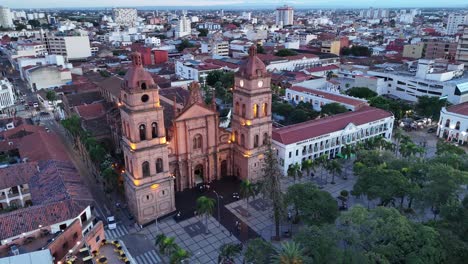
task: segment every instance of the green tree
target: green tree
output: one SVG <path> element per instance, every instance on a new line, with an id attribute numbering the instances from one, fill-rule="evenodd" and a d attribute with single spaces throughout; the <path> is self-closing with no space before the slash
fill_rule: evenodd
<path id="1" fill-rule="evenodd" d="M 436 155 L 440 155 L 444 153 L 452 153 L 458 155 L 462 155 L 466 153 L 463 149 L 453 145 L 449 143 L 447 143 L 441 140 L 439 140 L 436 145 Z"/>
<path id="2" fill-rule="evenodd" d="M 176 248 L 177 249 L 173 251 L 170 257 L 170 264 L 178 264 L 182 263 L 182 261 L 186 259 L 190 256 L 189 252 L 177 246 Z"/>
<path id="3" fill-rule="evenodd" d="M 205 231 L 207 235 L 209 233 L 208 222 L 208 218 L 211 214 L 212 215 L 215 204 L 215 200 L 211 198 L 204 196 L 202 196 L 198 198 L 196 202 L 197 206 L 197 211 L 198 215 L 204 216 L 205 220 Z"/>
<path id="4" fill-rule="evenodd" d="M 320 190 L 312 183 L 305 183 L 303 184 L 295 184 L 288 187 L 285 200 L 288 204 L 292 205 L 295 211 L 296 217 L 300 217 L 307 225 L 319 225 L 327 223 L 333 223 L 338 216 L 338 206 L 336 201 L 328 192 Z"/>
<path id="5" fill-rule="evenodd" d="M 297 55 L 298 53 L 290 49 L 281 49 L 275 53 L 275 56 L 284 57 Z"/>
<path id="6" fill-rule="evenodd" d="M 367 99 L 368 100 L 372 98 L 377 96 L 378 94 L 370 89 L 366 87 L 353 87 L 349 89 L 346 92 L 347 95 L 359 98 Z"/>
<path id="7" fill-rule="evenodd" d="M 358 252 L 362 252 L 369 257 L 375 260 L 380 260 L 373 263 L 441 263 L 444 258 L 444 252 L 439 235 L 435 229 L 424 225 L 420 223 L 415 223 L 400 214 L 396 209 L 392 208 L 378 207 L 372 210 L 368 210 L 360 206 L 355 206 L 348 212 L 343 214 L 339 217 L 337 225 L 340 227 L 340 236 L 339 240 L 345 241 L 345 247 Z"/>
<path id="8" fill-rule="evenodd" d="M 265 54 L 265 51 L 263 46 L 259 44 L 257 44 L 257 53 L 261 54 Z"/>
<path id="9" fill-rule="evenodd" d="M 441 99 L 437 97 L 422 96 L 418 98 L 418 101 L 415 107 L 416 112 L 421 115 L 426 117 L 430 117 L 435 120 L 438 120 L 440 115 L 440 111 L 447 103 L 446 99 Z"/>
<path id="10" fill-rule="evenodd" d="M 81 134 L 83 130 L 81 126 L 81 121 L 79 116 L 74 114 L 69 117 L 69 118 L 62 120 L 62 122 L 61 123 L 64 128 L 69 131 L 72 136 L 76 138 Z"/>
<path id="11" fill-rule="evenodd" d="M 221 246 L 219 250 L 218 261 L 219 264 L 233 264 L 236 257 L 240 255 L 242 251 L 242 247 L 243 247 L 241 243 L 237 244 L 238 243 L 229 243 L 221 245 Z"/>
<path id="12" fill-rule="evenodd" d="M 332 179 L 331 184 L 335 184 L 335 177 L 338 173 L 338 175 L 342 174 L 342 167 L 341 163 L 336 160 L 332 160 L 327 164 L 326 169 L 327 171 L 332 174 Z"/>
<path id="13" fill-rule="evenodd" d="M 275 227 L 275 239 L 278 240 L 280 239 L 280 220 L 284 215 L 285 210 L 283 192 L 282 194 L 280 179 L 281 175 L 277 160 L 271 146 L 269 144 L 265 154 L 264 162 L 262 170 L 261 187 L 261 192 L 263 196 L 271 202 L 273 209 L 273 215 Z"/>
<path id="14" fill-rule="evenodd" d="M 321 114 L 324 115 L 334 115 L 342 113 L 348 112 L 348 109 L 342 105 L 338 103 L 329 103 L 322 106 L 321 107 Z"/>
<path id="15" fill-rule="evenodd" d="M 108 167 L 101 172 L 102 177 L 111 188 L 116 186 L 117 185 L 118 175 L 115 170 L 111 167 Z"/>
<path id="16" fill-rule="evenodd" d="M 33 28 L 37 28 L 40 27 L 41 24 L 40 23 L 38 20 L 28 20 L 28 24 L 32 26 Z"/>
<path id="17" fill-rule="evenodd" d="M 288 175 L 288 176 L 293 178 L 294 182 L 296 182 L 296 178 L 301 176 L 298 175 L 301 175 L 301 168 L 299 164 L 297 163 L 293 164 L 291 164 L 287 171 Z"/>
<path id="18" fill-rule="evenodd" d="M 206 37 L 208 35 L 209 31 L 208 29 L 203 29 L 200 28 L 196 30 L 199 32 L 199 35 L 197 36 L 202 37 Z"/>
<path id="19" fill-rule="evenodd" d="M 181 52 L 185 49 L 187 48 L 191 48 L 195 46 L 189 41 L 190 40 L 185 39 L 177 46 L 177 50 L 180 52 Z"/>
<path id="20" fill-rule="evenodd" d="M 316 163 L 310 159 L 305 159 L 307 160 L 302 161 L 301 168 L 303 172 L 305 171 L 307 176 L 311 176 L 311 172 L 315 172 L 316 167 Z"/>
<path id="21" fill-rule="evenodd" d="M 207 85 L 214 86 L 215 84 L 216 83 L 220 81 L 223 74 L 223 72 L 218 70 L 214 71 L 210 71 L 207 76 L 206 79 L 206 81 Z"/>
<path id="22" fill-rule="evenodd" d="M 323 180 L 323 175 L 326 169 L 328 161 L 329 161 L 328 157 L 329 156 L 324 154 L 324 155 L 319 156 L 315 161 L 316 162 L 318 167 L 320 167 L 320 179 Z"/>
<path id="23" fill-rule="evenodd" d="M 176 251 L 178 247 L 176 243 L 174 241 L 176 240 L 172 237 L 167 237 L 166 235 L 162 234 L 158 234 L 155 239 L 155 246 L 159 247 L 160 254 L 161 253 L 165 255 L 170 255 L 175 251 Z"/>
<path id="24" fill-rule="evenodd" d="M 282 244 L 280 249 L 277 253 L 277 254 L 272 257 L 272 263 L 279 264 L 300 264 L 304 263 L 303 249 L 300 244 L 299 244 L 295 242 L 286 242 Z"/>
<path id="25" fill-rule="evenodd" d="M 242 198 L 246 200 L 246 204 L 248 208 L 248 202 L 250 198 L 255 196 L 256 195 L 254 187 L 254 186 L 248 179 L 246 180 L 242 180 L 240 186 L 240 194 Z"/>
<path id="26" fill-rule="evenodd" d="M 256 238 L 252 240 L 249 240 L 245 251 L 244 254 L 245 261 L 248 263 L 259 264 L 269 264 L 272 256 L 275 254 L 275 249 L 271 243 L 267 242 L 260 238 Z"/>

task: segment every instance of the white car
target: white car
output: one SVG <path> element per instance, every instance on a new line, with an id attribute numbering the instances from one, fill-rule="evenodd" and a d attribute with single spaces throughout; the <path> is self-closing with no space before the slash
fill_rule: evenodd
<path id="1" fill-rule="evenodd" d="M 111 229 L 116 229 L 117 225 L 116 227 L 115 217 L 113 216 L 109 216 L 108 218 L 107 216 L 108 229 L 113 230 Z"/>

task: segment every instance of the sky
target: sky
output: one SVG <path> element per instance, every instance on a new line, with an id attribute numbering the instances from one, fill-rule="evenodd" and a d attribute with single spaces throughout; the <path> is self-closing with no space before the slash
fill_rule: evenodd
<path id="1" fill-rule="evenodd" d="M 242 8 L 246 8 L 258 6 L 269 8 L 273 8 L 280 5 L 287 4 L 298 7 L 323 8 L 329 7 L 336 8 L 346 8 L 381 7 L 468 7 L 468 0 L 449 0 L 445 1 L 435 0 L 389 0 L 385 1 L 381 0 L 285 0 L 169 0 L 171 1 L 163 0 L 19 0 L 0 0 L 1 5 L 13 8 L 49 8 L 72 7 L 110 7 L 129 6 L 138 7 L 138 6 L 173 7 L 177 6 L 182 7 L 186 6 L 188 8 L 196 6 L 200 7 L 204 6 L 212 8 L 222 7 L 226 8 L 231 7 Z"/>

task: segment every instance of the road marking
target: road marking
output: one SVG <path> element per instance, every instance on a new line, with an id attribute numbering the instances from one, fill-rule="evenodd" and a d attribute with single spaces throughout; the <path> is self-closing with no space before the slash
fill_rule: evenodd
<path id="1" fill-rule="evenodd" d="M 152 264 L 161 263 L 161 260 L 159 256 L 154 249 L 150 251 L 146 252 L 143 254 L 135 258 L 135 260 L 136 264 Z"/>

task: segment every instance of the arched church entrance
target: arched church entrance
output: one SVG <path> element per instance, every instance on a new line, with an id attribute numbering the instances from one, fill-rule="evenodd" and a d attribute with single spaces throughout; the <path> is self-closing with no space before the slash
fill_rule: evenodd
<path id="1" fill-rule="evenodd" d="M 221 163 L 221 177 L 223 178 L 228 176 L 227 173 L 228 175 L 228 170 L 227 161 L 225 160 L 224 159 Z"/>
<path id="2" fill-rule="evenodd" d="M 204 169 L 202 164 L 199 164 L 195 167 L 194 172 L 195 184 L 197 185 L 203 183 L 204 181 Z"/>

